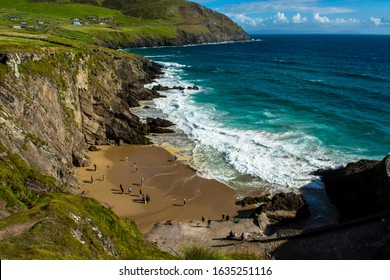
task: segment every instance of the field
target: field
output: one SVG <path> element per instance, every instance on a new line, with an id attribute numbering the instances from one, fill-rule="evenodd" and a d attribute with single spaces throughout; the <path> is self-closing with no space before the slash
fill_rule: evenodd
<path id="1" fill-rule="evenodd" d="M 154 39 L 175 38 L 177 29 L 185 23 L 177 8 L 188 4 L 183 0 L 160 0 L 148 1 L 140 0 L 131 2 L 131 6 L 124 6 L 119 10 L 87 4 L 69 3 L 50 3 L 37 1 L 17 0 L 2 0 L 0 4 L 0 32 L 4 36 L 19 34 L 24 37 L 28 34 L 32 34 L 45 36 L 54 35 L 58 37 L 89 44 L 102 45 L 105 41 L 122 42 L 130 42 L 140 37 Z M 76 2 L 89 2 L 79 0 Z M 189 30 L 188 26 L 182 28 Z M 65 0 L 62 2 L 71 2 Z"/>

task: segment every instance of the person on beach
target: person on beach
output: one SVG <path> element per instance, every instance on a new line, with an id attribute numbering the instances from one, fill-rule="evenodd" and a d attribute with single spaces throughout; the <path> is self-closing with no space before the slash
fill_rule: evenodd
<path id="1" fill-rule="evenodd" d="M 120 186 L 121 194 L 125 193 L 124 192 L 124 189 L 121 183 Z"/>
<path id="2" fill-rule="evenodd" d="M 240 241 L 244 241 L 245 236 L 243 232 L 240 237 Z"/>
<path id="3" fill-rule="evenodd" d="M 131 187 L 128 187 L 128 194 L 131 195 L 132 189 Z"/>
<path id="4" fill-rule="evenodd" d="M 126 155 L 125 160 L 127 163 L 128 161 L 128 157 Z"/>
<path id="5" fill-rule="evenodd" d="M 102 175 L 102 180 L 105 181 L 105 175 Z"/>
<path id="6" fill-rule="evenodd" d="M 206 221 L 205 220 L 205 216 L 203 214 L 201 218 L 202 222 Z"/>
<path id="7" fill-rule="evenodd" d="M 187 202 L 188 201 L 184 198 L 183 202 L 183 206 L 186 206 Z"/>
<path id="8" fill-rule="evenodd" d="M 211 219 L 209 217 L 208 222 L 208 228 L 211 228 Z"/>
<path id="9" fill-rule="evenodd" d="M 178 157 L 175 155 L 173 158 L 174 161 L 177 161 Z"/>
<path id="10" fill-rule="evenodd" d="M 222 213 L 222 221 L 226 220 L 225 219 L 225 213 Z"/>
<path id="11" fill-rule="evenodd" d="M 142 196 L 143 192 L 142 194 L 142 189 L 139 190 L 140 196 Z"/>
<path id="12" fill-rule="evenodd" d="M 97 165 L 96 164 L 92 165 L 94 166 L 94 170 L 96 173 L 97 169 Z"/>
<path id="13" fill-rule="evenodd" d="M 94 179 L 92 175 L 91 178 L 91 184 L 94 184 Z"/>
<path id="14" fill-rule="evenodd" d="M 141 186 L 143 186 L 145 179 L 143 178 L 141 178 Z"/>
<path id="15" fill-rule="evenodd" d="M 228 215 L 227 214 L 225 218 L 227 222 L 228 221 L 230 220 L 230 216 Z"/>
<path id="16" fill-rule="evenodd" d="M 149 203 L 150 201 L 150 197 L 148 193 L 146 196 L 146 202 Z"/>

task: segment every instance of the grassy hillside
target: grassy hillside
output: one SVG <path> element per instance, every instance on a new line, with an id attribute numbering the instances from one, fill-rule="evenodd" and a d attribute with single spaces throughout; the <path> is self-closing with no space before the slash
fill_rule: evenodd
<path id="1" fill-rule="evenodd" d="M 93 199 L 66 194 L 56 184 L 54 179 L 43 175 L 35 169 L 31 168 L 17 155 L 8 152 L 0 142 L 0 219 L 0 259 L 171 259 L 171 256 L 160 251 L 151 245 L 144 242 L 141 234 L 134 222 L 126 220 L 121 220 L 109 209 L 103 207 Z"/>
<path id="2" fill-rule="evenodd" d="M 150 42 L 156 41 L 156 45 L 171 41 L 181 34 L 185 33 L 200 37 L 211 36 L 218 33 L 241 32 L 236 25 L 223 19 L 219 25 L 220 30 L 213 30 L 209 27 L 215 24 L 210 24 L 213 20 L 208 16 L 192 10 L 199 9 L 197 5 L 183 0 L 66 0 L 59 1 L 55 0 L 1 0 L 0 5 L 0 28 L 3 34 L 7 32 L 37 34 L 44 36 L 54 35 L 59 37 L 95 45 L 116 47 L 135 44 L 146 40 Z M 217 17 L 217 21 L 222 19 Z"/>
<path id="3" fill-rule="evenodd" d="M 131 42 L 141 37 L 146 37 L 158 40 L 174 38 L 179 25 L 184 23 L 182 18 L 178 12 L 178 7 L 188 5 L 184 0 L 123 1 L 124 5 L 114 5 L 107 1 L 98 1 L 103 4 L 107 2 L 106 7 L 87 4 L 79 4 L 80 2 L 87 3 L 92 1 L 62 1 L 70 3 L 60 4 L 56 1 L 52 1 L 57 3 L 49 3 L 51 1 L 23 0 L 2 0 L 0 4 L 0 29 L 5 32 L 29 33 L 47 35 L 55 35 L 65 38 L 92 44 L 102 45 L 106 41 Z"/>

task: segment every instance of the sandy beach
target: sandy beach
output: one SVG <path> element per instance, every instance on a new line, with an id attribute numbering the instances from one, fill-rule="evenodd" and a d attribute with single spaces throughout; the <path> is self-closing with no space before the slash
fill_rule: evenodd
<path id="1" fill-rule="evenodd" d="M 168 221 L 181 222 L 200 221 L 203 214 L 206 219 L 221 220 L 223 212 L 233 218 L 238 215 L 238 210 L 242 207 L 236 204 L 237 195 L 234 190 L 219 182 L 199 177 L 194 170 L 180 160 L 174 161 L 172 155 L 164 149 L 156 146 L 130 145 L 123 146 L 99 146 L 97 151 L 87 153 L 91 161 L 91 166 L 78 168 L 76 173 L 80 183 L 80 192 L 87 191 L 86 196 L 94 198 L 113 210 L 120 218 L 129 218 L 135 221 L 143 233 L 149 232 L 156 223 L 164 223 Z M 149 195 L 150 203 L 144 203 L 140 196 L 140 189 L 145 196 Z M 120 186 L 123 185 L 124 193 L 121 193 Z M 141 178 L 145 179 L 141 187 Z M 131 194 L 127 191 L 131 186 Z M 184 205 L 184 199 L 188 202 Z M 91 183 L 91 175 L 93 179 Z"/>

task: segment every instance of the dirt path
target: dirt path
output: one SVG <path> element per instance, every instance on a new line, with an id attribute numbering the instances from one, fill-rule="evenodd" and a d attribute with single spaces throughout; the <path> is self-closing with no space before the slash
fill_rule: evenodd
<path id="1" fill-rule="evenodd" d="M 17 236 L 21 234 L 25 233 L 29 231 L 35 226 L 43 221 L 45 219 L 40 219 L 40 220 L 13 225 L 6 228 L 0 231 L 0 241 L 7 237 L 12 237 Z"/>

